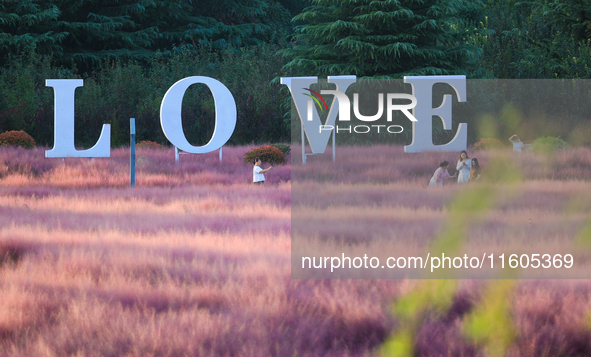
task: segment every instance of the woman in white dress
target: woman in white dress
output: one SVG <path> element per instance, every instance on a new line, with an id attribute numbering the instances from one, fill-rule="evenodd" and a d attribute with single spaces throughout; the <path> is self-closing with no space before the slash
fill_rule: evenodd
<path id="1" fill-rule="evenodd" d="M 456 168 L 458 171 L 458 183 L 461 184 L 468 183 L 470 175 L 470 171 L 472 164 L 472 163 L 468 156 L 466 151 L 464 149 L 460 154 L 460 158 L 458 161 Z"/>

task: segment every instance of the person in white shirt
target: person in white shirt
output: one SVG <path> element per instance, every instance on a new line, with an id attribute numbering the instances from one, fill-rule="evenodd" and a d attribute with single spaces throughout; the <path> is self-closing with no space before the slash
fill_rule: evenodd
<path id="1" fill-rule="evenodd" d="M 262 166 L 262 162 L 260 158 L 261 157 L 257 157 L 254 164 L 253 171 L 253 183 L 256 184 L 264 184 L 265 179 L 264 174 L 265 173 L 269 171 L 274 167 L 270 165 L 270 167 L 266 169 L 262 169 L 261 164 Z"/>
<path id="2" fill-rule="evenodd" d="M 513 145 L 513 151 L 518 152 L 522 152 L 524 148 L 524 144 L 519 138 L 517 135 L 514 135 L 509 138 L 509 141 L 511 141 Z M 513 140 L 514 137 L 517 140 Z"/>

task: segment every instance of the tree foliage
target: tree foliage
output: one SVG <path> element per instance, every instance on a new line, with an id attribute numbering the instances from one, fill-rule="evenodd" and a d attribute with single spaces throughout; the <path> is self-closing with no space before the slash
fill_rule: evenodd
<path id="1" fill-rule="evenodd" d="M 52 139 L 53 93 L 44 84 L 46 78 L 85 78 L 85 86 L 77 91 L 76 118 L 85 124 L 76 128 L 77 145 L 93 145 L 103 123 L 111 123 L 113 144 L 126 145 L 129 117 L 138 117 L 138 138 L 166 143 L 159 126 L 158 109 L 163 94 L 177 79 L 194 75 L 212 76 L 226 84 L 235 97 L 238 108 L 238 123 L 231 144 L 289 141 L 289 93 L 276 82 L 279 76 L 355 74 L 360 77 L 397 78 L 407 75 L 436 75 L 463 74 L 475 78 L 591 78 L 591 0 L 535 0 L 527 2 L 515 0 L 217 0 L 0 0 L 0 130 L 26 130 L 40 145 L 49 145 Z M 193 85 L 187 93 L 183 108 L 183 125 L 190 143 L 205 144 L 213 131 L 213 103 L 208 91 Z M 580 123 L 577 142 L 586 142 L 587 123 Z M 447 139 L 440 123 L 436 121 L 433 137 Z M 377 87 L 360 98 L 371 106 Z M 399 139 L 408 140 L 409 129 Z M 280 48 L 283 59 L 273 55 Z M 470 141 L 477 138 L 470 132 Z"/>
<path id="2" fill-rule="evenodd" d="M 481 63 L 487 73 L 487 77 L 502 78 L 589 78 L 591 74 L 591 28 L 589 22 L 591 11 L 591 2 L 587 0 L 537 0 L 529 2 L 523 2 L 516 0 L 490 0 L 483 9 L 480 26 L 484 31 L 481 36 L 472 38 L 475 43 L 484 50 Z"/>
<path id="3" fill-rule="evenodd" d="M 297 44 L 294 48 L 285 50 L 283 54 L 294 57 L 287 67 L 297 69 L 307 75 L 319 75 L 354 74 L 358 76 L 380 78 L 400 78 L 406 75 L 431 75 L 470 74 L 470 63 L 479 53 L 479 49 L 465 41 L 467 15 L 479 6 L 481 1 L 471 2 L 460 0 L 445 1 L 439 0 L 315 0 L 314 4 L 293 19 L 302 23 L 296 29 L 297 33 L 295 37 Z"/>
<path id="4" fill-rule="evenodd" d="M 34 51 L 39 54 L 51 55 L 57 63 L 69 66 L 74 62 L 81 70 L 92 69 L 103 59 L 145 59 L 151 57 L 158 50 L 169 50 L 176 45 L 187 44 L 214 49 L 222 49 L 228 46 L 239 47 L 278 40 L 280 29 L 288 20 L 289 14 L 280 4 L 269 0 L 210 0 L 206 1 L 180 0 L 58 0 L 46 1 L 36 0 L 14 1 L 5 0 L 0 2 L 0 47 L 4 49 L 0 58 L 6 64 L 10 54 L 24 54 Z"/>
<path id="5" fill-rule="evenodd" d="M 160 107 L 164 94 L 177 81 L 186 77 L 200 75 L 218 79 L 229 89 L 235 100 L 237 108 L 237 124 L 228 145 L 289 141 L 289 132 L 283 120 L 283 113 L 278 106 L 285 94 L 280 91 L 280 84 L 271 82 L 276 77 L 282 75 L 281 70 L 286 61 L 275 54 L 279 46 L 263 44 L 240 49 L 227 48 L 221 55 L 204 49 L 196 50 L 191 46 L 182 46 L 168 53 L 159 53 L 143 63 L 103 60 L 91 75 L 84 75 L 84 86 L 76 90 L 75 127 L 76 145 L 87 148 L 96 143 L 103 124 L 111 124 L 111 141 L 114 146 L 129 145 L 129 118 L 136 118 L 137 140 L 149 140 L 168 145 L 160 124 Z M 0 72 L 0 131 L 18 130 L 23 129 L 33 136 L 39 145 L 49 145 L 53 144 L 54 102 L 53 89 L 45 86 L 45 78 L 59 79 L 80 78 L 78 73 L 51 65 L 48 57 L 35 56 L 17 58 Z M 182 110 L 183 126 L 186 137 L 192 145 L 204 145 L 211 139 L 215 126 L 215 108 L 213 95 L 205 85 L 197 84 L 190 87 L 185 93 Z M 220 107 L 227 103 L 215 103 Z"/>

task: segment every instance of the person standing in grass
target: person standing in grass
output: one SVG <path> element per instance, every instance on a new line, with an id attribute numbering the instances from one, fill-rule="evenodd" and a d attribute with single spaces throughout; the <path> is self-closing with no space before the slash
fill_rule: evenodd
<path id="1" fill-rule="evenodd" d="M 270 167 L 266 169 L 262 169 L 261 164 L 262 166 L 262 162 L 260 157 L 256 157 L 254 162 L 253 173 L 253 183 L 256 184 L 264 184 L 265 178 L 264 173 L 265 173 L 269 171 L 273 168 L 272 164 Z"/>
<path id="2" fill-rule="evenodd" d="M 514 135 L 509 138 L 513 146 L 513 151 L 518 152 L 522 152 L 525 146 L 524 144 L 517 135 Z"/>
<path id="3" fill-rule="evenodd" d="M 469 180 L 470 174 L 470 170 L 472 166 L 472 162 L 469 158 L 466 151 L 462 150 L 460 154 L 460 157 L 457 164 L 456 168 L 458 171 L 458 183 L 461 184 L 467 183 Z"/>
<path id="4" fill-rule="evenodd" d="M 480 176 L 481 171 L 481 167 L 479 165 L 477 158 L 472 158 L 472 165 L 470 171 L 469 181 L 474 181 L 479 179 L 481 175 Z"/>
<path id="5" fill-rule="evenodd" d="M 446 179 L 455 177 L 457 173 L 452 176 L 450 176 L 447 169 L 450 162 L 446 161 L 442 161 L 444 162 L 441 162 L 439 167 L 435 172 L 429 183 L 429 187 L 432 187 L 443 186 L 444 182 Z"/>

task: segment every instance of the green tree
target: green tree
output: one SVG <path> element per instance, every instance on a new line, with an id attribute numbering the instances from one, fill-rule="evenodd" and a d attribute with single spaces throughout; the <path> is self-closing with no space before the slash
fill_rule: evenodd
<path id="1" fill-rule="evenodd" d="M 304 9 L 312 4 L 312 0 L 278 0 L 279 3 L 285 8 L 294 16 L 302 12 Z"/>
<path id="2" fill-rule="evenodd" d="M 160 36 L 156 47 L 161 48 L 170 47 L 170 44 L 179 44 L 183 43 L 210 46 L 217 50 L 228 46 L 239 47 L 267 42 L 273 42 L 273 33 L 283 26 L 289 23 L 289 12 L 276 1 L 268 0 L 211 0 L 205 1 L 177 0 L 154 1 L 154 6 L 150 7 L 140 21 L 144 27 L 155 26 L 159 29 Z"/>
<path id="3" fill-rule="evenodd" d="M 179 45 L 185 44 L 217 50 L 233 47 L 237 48 L 264 42 L 278 42 L 281 30 L 289 21 L 289 14 L 278 2 L 271 0 L 208 0 L 204 1 L 184 0 L 58 0 L 48 1 L 34 0 L 18 1 L 0 0 L 0 45 L 4 50 L 0 56 L 0 64 L 8 63 L 11 55 L 28 53 L 34 51 L 39 54 L 51 55 L 58 64 L 71 66 L 74 62 L 82 72 L 92 71 L 104 59 L 146 60 L 158 51 L 168 51 Z"/>
<path id="4" fill-rule="evenodd" d="M 589 78 L 591 74 L 591 41 L 589 29 L 588 18 L 591 11 L 587 0 L 538 0 L 530 2 L 521 2 L 517 0 L 489 0 L 482 12 L 480 27 L 485 30 L 472 38 L 475 44 L 484 49 L 480 63 L 489 77 L 502 78 Z"/>
<path id="5" fill-rule="evenodd" d="M 2 0 L 0 3 L 0 48 L 2 49 L 0 57 L 0 65 L 4 65 L 7 61 L 9 54 L 26 53 L 30 53 L 35 50 L 44 53 L 50 53 L 61 50 L 61 43 L 68 34 L 64 32 L 56 31 L 53 25 L 58 21 L 60 14 L 60 10 L 55 4 L 47 2 L 41 2 L 36 0 L 14 1 Z"/>
<path id="6" fill-rule="evenodd" d="M 293 19 L 302 23 L 296 29 L 297 33 L 295 37 L 298 45 L 291 49 L 284 50 L 282 54 L 294 58 L 286 67 L 296 69 L 307 75 L 354 74 L 358 76 L 380 78 L 400 78 L 406 75 L 438 75 L 461 74 L 470 75 L 475 68 L 471 63 L 479 55 L 479 48 L 467 42 L 467 32 L 471 28 L 466 26 L 465 15 L 472 13 L 481 6 L 481 1 L 445 0 L 313 0 L 314 5 L 307 8 Z"/>
<path id="7" fill-rule="evenodd" d="M 62 42 L 63 51 L 51 55 L 58 57 L 59 62 L 65 63 L 72 62 L 77 63 L 83 69 L 87 69 L 89 65 L 94 65 L 106 58 L 127 58 L 138 59 L 144 57 L 148 57 L 151 53 L 147 51 L 159 36 L 157 26 L 141 26 L 137 20 L 142 17 L 149 7 L 154 5 L 154 1 L 112 0 L 93 1 L 87 0 L 59 0 L 55 2 L 62 11 L 59 20 L 51 25 L 67 35 Z"/>
<path id="8" fill-rule="evenodd" d="M 556 26 L 558 30 L 567 34 L 576 42 L 591 40 L 591 1 L 587 0 L 543 0 L 540 7 L 542 15 L 547 17 L 550 24 Z"/>

